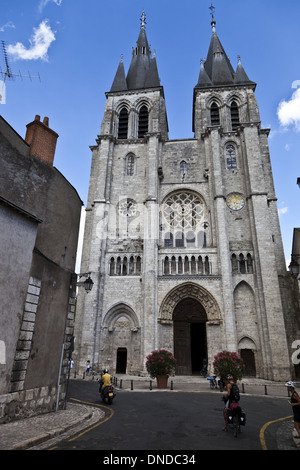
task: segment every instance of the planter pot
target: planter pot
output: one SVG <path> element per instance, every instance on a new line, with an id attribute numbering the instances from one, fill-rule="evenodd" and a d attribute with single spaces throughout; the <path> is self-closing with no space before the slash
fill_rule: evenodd
<path id="1" fill-rule="evenodd" d="M 156 377 L 157 381 L 157 388 L 162 389 L 163 389 L 167 388 L 168 380 L 169 376 L 167 375 L 161 375 Z"/>

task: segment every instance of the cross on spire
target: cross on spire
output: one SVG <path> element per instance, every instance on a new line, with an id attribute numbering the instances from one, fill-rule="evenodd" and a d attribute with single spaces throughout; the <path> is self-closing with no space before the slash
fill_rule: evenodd
<path id="1" fill-rule="evenodd" d="M 211 11 L 212 20 L 214 21 L 214 12 L 215 8 L 212 3 L 211 6 L 209 8 Z"/>
<path id="2" fill-rule="evenodd" d="M 146 16 L 144 11 L 143 9 L 142 15 L 140 19 L 141 23 L 141 27 L 144 28 L 146 23 Z"/>
<path id="3" fill-rule="evenodd" d="M 216 22 L 214 16 L 214 12 L 215 8 L 213 4 L 210 4 L 212 5 L 208 8 L 211 10 L 211 15 L 212 19 L 211 23 L 213 31 L 214 32 L 215 32 L 215 28 Z"/>

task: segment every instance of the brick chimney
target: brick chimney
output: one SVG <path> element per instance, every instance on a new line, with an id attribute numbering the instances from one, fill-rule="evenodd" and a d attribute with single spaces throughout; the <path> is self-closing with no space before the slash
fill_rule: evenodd
<path id="1" fill-rule="evenodd" d="M 48 117 L 44 117 L 43 122 L 40 121 L 40 116 L 36 114 L 34 121 L 28 124 L 25 138 L 26 143 L 30 144 L 30 149 L 29 153 L 39 158 L 44 161 L 49 165 L 53 165 L 55 151 L 58 134 L 49 128 L 49 121 Z"/>

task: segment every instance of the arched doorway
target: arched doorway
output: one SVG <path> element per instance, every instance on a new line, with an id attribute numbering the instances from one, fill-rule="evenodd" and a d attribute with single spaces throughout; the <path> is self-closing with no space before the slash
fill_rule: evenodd
<path id="1" fill-rule="evenodd" d="M 250 349 L 241 349 L 240 353 L 245 365 L 244 376 L 249 377 L 256 377 L 256 370 L 255 357 L 254 352 Z"/>
<path id="2" fill-rule="evenodd" d="M 199 374 L 204 362 L 207 358 L 206 324 L 207 320 L 206 311 L 200 302 L 192 298 L 185 298 L 178 303 L 174 309 L 173 313 L 174 331 L 174 355 L 177 361 L 176 375 L 182 375 Z"/>
<path id="3" fill-rule="evenodd" d="M 116 369 L 116 373 L 124 374 L 126 373 L 127 361 L 127 349 L 125 348 L 118 348 L 117 351 Z"/>

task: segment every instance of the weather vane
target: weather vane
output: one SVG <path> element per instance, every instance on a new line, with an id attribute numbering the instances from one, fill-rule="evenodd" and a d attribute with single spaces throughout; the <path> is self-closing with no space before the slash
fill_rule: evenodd
<path id="1" fill-rule="evenodd" d="M 3 77 L 3 79 L 2 86 L 0 92 L 0 103 L 3 102 L 2 97 L 3 99 L 3 95 L 5 84 L 5 82 L 7 78 L 13 81 L 14 77 L 20 77 L 21 79 L 25 78 L 29 78 L 30 80 L 33 78 L 37 78 L 41 81 L 39 74 L 37 75 L 39 76 L 31 76 L 29 72 L 28 71 L 28 75 L 22 75 L 19 71 L 19 74 L 13 74 L 11 70 L 8 61 L 8 57 L 6 48 L 5 41 L 2 40 L 2 45 L 5 64 L 6 68 L 4 73 L 0 67 L 0 75 L 4 76 Z"/>
<path id="2" fill-rule="evenodd" d="M 140 17 L 141 23 L 141 27 L 145 27 L 146 22 L 146 18 L 144 10 L 142 13 L 141 19 Z"/>
<path id="3" fill-rule="evenodd" d="M 211 11 L 212 20 L 214 20 L 214 12 L 215 8 L 212 3 L 211 6 L 209 8 Z"/>

